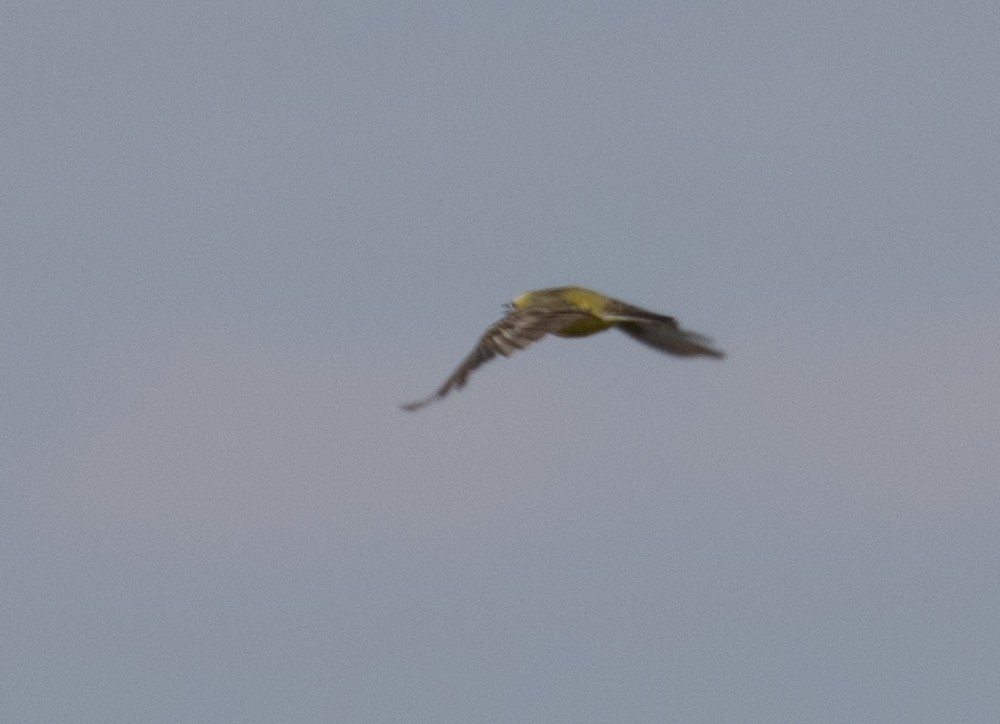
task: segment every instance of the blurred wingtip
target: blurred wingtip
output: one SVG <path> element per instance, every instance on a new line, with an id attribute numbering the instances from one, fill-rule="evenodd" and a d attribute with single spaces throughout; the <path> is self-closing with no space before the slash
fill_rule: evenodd
<path id="1" fill-rule="evenodd" d="M 413 412 L 421 409 L 429 404 L 437 398 L 437 394 L 430 397 L 407 403 L 400 404 L 399 406 L 402 411 Z"/>

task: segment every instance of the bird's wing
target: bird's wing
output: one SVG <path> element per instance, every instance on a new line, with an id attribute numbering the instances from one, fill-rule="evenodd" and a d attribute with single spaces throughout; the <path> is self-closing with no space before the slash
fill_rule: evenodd
<path id="1" fill-rule="evenodd" d="M 609 300 L 606 311 L 602 318 L 614 322 L 618 328 L 638 341 L 664 352 L 680 356 L 708 356 L 723 359 L 724 353 L 713 348 L 708 337 L 683 329 L 673 317 L 662 315 L 616 300 Z"/>
<path id="2" fill-rule="evenodd" d="M 453 389 L 461 389 L 473 371 L 498 355 L 508 356 L 572 322 L 591 317 L 589 313 L 568 305 L 560 308 L 543 308 L 511 309 L 506 316 L 488 328 L 472 351 L 438 390 L 428 397 L 402 406 L 403 410 L 412 411 L 417 410 L 449 393 Z"/>

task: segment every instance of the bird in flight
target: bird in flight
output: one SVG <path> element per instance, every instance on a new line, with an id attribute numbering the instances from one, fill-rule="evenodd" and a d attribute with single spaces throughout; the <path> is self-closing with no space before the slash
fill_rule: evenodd
<path id="1" fill-rule="evenodd" d="M 549 334 L 565 337 L 584 337 L 616 327 L 640 342 L 662 351 L 684 357 L 703 356 L 722 358 L 724 354 L 710 346 L 711 340 L 699 334 L 682 329 L 674 318 L 648 311 L 582 287 L 559 287 L 525 292 L 507 305 L 507 314 L 487 329 L 476 346 L 443 385 L 428 397 L 400 406 L 407 411 L 415 411 L 465 385 L 473 371 L 499 354 L 506 357 Z"/>

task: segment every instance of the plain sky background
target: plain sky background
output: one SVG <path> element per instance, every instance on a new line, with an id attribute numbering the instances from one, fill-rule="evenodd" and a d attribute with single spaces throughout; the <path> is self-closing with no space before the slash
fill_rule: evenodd
<path id="1" fill-rule="evenodd" d="M 179 2 L 39 2 L 5 3 L 0 31 L 0 231 L 0 581 L 0 721 L 36 723 L 514 722 L 998 722 L 1000 709 L 1000 4 L 984 2 Z M 511 298 L 526 289 L 579 283 L 676 317 L 730 353 L 724 362 L 664 357 L 614 332 L 582 341 L 554 339 L 480 370 L 466 389 L 415 415 L 396 407 L 439 386 Z"/>

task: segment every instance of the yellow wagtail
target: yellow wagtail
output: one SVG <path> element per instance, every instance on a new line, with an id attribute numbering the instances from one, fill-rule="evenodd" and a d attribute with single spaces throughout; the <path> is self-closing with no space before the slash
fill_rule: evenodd
<path id="1" fill-rule="evenodd" d="M 508 356 L 549 334 L 565 337 L 584 337 L 616 327 L 640 342 L 665 352 L 683 357 L 702 356 L 722 358 L 724 354 L 708 345 L 712 342 L 704 336 L 682 329 L 674 318 L 645 310 L 582 287 L 559 287 L 526 292 L 507 305 L 507 315 L 486 330 L 475 348 L 438 390 L 428 397 L 402 406 L 404 410 L 413 411 L 465 385 L 471 372 L 498 355 Z"/>

